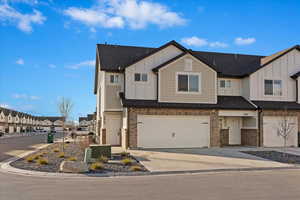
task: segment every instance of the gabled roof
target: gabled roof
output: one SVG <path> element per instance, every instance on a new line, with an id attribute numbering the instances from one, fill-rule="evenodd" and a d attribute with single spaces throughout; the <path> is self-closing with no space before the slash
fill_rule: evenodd
<path id="1" fill-rule="evenodd" d="M 300 71 L 296 73 L 291 76 L 290 77 L 294 79 L 298 78 L 300 75 Z"/>
<path id="2" fill-rule="evenodd" d="M 213 52 L 195 51 L 186 49 L 175 41 L 172 41 L 158 48 L 141 47 L 131 46 L 112 45 L 102 44 L 97 44 L 97 57 L 99 57 L 99 61 L 101 66 L 101 70 L 112 72 L 119 72 L 123 70 L 128 66 L 133 64 L 146 57 L 151 55 L 165 47 L 171 45 L 173 45 L 180 49 L 184 52 L 188 52 L 214 69 L 215 71 L 220 72 L 220 76 L 237 77 L 243 77 L 248 75 L 252 72 L 260 68 L 260 61 L 264 56 L 251 55 L 237 54 L 221 53 Z"/>

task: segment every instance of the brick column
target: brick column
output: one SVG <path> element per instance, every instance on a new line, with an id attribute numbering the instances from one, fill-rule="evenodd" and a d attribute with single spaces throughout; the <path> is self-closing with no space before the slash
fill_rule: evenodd
<path id="1" fill-rule="evenodd" d="M 218 112 L 217 110 L 213 110 L 211 113 L 210 120 L 210 128 L 211 126 L 210 135 L 210 147 L 220 147 L 221 145 L 220 130 L 219 125 L 219 121 Z"/>
<path id="2" fill-rule="evenodd" d="M 106 144 L 106 129 L 104 128 L 102 129 L 101 130 L 101 137 L 100 135 L 101 139 L 101 144 Z"/>

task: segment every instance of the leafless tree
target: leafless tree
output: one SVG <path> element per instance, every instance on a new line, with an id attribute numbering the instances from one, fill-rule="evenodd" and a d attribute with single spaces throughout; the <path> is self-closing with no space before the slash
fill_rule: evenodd
<path id="1" fill-rule="evenodd" d="M 58 104 L 58 109 L 63 119 L 63 140 L 62 149 L 64 153 L 65 136 L 65 124 L 68 119 L 69 119 L 71 111 L 72 111 L 73 105 L 72 101 L 70 99 L 62 97 L 59 101 Z"/>
<path id="2" fill-rule="evenodd" d="M 287 146 L 287 142 L 290 136 L 294 129 L 294 124 L 291 118 L 291 117 L 288 112 L 287 109 L 285 109 L 281 116 L 282 116 L 281 120 L 278 123 L 277 131 L 277 135 L 283 138 L 284 142 L 284 153 L 286 153 Z"/>

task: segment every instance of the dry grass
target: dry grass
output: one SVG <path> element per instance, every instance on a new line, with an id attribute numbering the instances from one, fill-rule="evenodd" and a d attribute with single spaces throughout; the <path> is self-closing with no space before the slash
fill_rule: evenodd
<path id="1" fill-rule="evenodd" d="M 57 153 L 61 151 L 57 148 L 56 148 L 52 150 L 54 151 L 52 152 Z"/>
<path id="2" fill-rule="evenodd" d="M 77 161 L 77 158 L 75 157 L 69 157 L 68 160 L 71 161 Z"/>
<path id="3" fill-rule="evenodd" d="M 103 163 L 107 163 L 109 159 L 108 158 L 108 157 L 101 155 L 98 160 Z"/>
<path id="4" fill-rule="evenodd" d="M 58 157 L 60 158 L 64 158 L 65 157 L 65 153 L 61 152 L 62 153 L 59 153 Z"/>
<path id="5" fill-rule="evenodd" d="M 142 167 L 141 167 L 137 165 L 133 165 L 135 166 L 131 166 L 130 169 L 132 171 L 142 171 Z"/>
<path id="6" fill-rule="evenodd" d="M 121 163 L 125 165 L 131 165 L 133 162 L 133 160 L 129 158 L 124 158 L 126 159 L 121 160 Z"/>
<path id="7" fill-rule="evenodd" d="M 37 163 L 41 165 L 47 165 L 49 163 L 47 159 L 41 158 L 37 160 Z"/>
<path id="8" fill-rule="evenodd" d="M 103 163 L 97 162 L 95 163 L 93 163 L 90 168 L 92 170 L 102 170 L 104 167 Z"/>
<path id="9" fill-rule="evenodd" d="M 35 158 L 34 160 L 33 156 L 30 156 L 26 158 L 26 161 L 29 162 L 34 162 Z"/>

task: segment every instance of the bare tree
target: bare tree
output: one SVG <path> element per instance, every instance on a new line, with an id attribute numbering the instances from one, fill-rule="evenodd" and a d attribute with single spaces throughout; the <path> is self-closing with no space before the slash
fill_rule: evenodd
<path id="1" fill-rule="evenodd" d="M 285 109 L 281 116 L 282 116 L 281 120 L 278 123 L 277 131 L 277 135 L 283 138 L 284 142 L 284 153 L 286 153 L 287 146 L 287 142 L 290 136 L 294 129 L 294 124 L 292 120 L 290 115 L 288 113 L 287 109 Z"/>
<path id="2" fill-rule="evenodd" d="M 58 109 L 63 119 L 63 140 L 62 149 L 64 153 L 65 134 L 65 124 L 68 119 L 69 119 L 71 111 L 72 111 L 73 105 L 72 101 L 70 99 L 62 97 L 59 101 L 58 104 Z"/>

